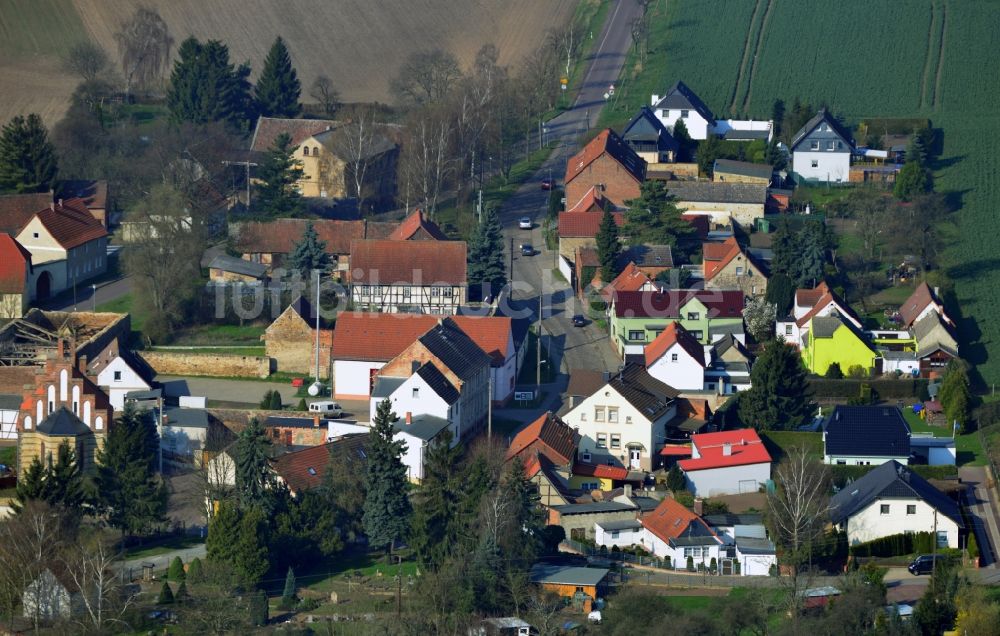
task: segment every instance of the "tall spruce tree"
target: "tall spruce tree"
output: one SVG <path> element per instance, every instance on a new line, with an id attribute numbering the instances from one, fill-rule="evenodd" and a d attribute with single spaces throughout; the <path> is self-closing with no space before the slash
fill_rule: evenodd
<path id="1" fill-rule="evenodd" d="M 279 35 L 273 44 L 265 60 L 261 74 L 254 88 L 254 94 L 258 112 L 261 116 L 295 118 L 301 113 L 300 97 L 301 86 L 284 40 Z"/>
<path id="2" fill-rule="evenodd" d="M 804 288 L 812 288 L 822 282 L 824 272 L 826 248 L 826 243 L 824 233 L 824 226 L 819 223 L 807 223 L 798 234 L 798 245 L 799 253 L 797 286 Z"/>
<path id="3" fill-rule="evenodd" d="M 311 280 L 313 270 L 324 270 L 330 266 L 330 257 L 326 250 L 327 244 L 319 239 L 313 223 L 310 221 L 307 225 L 301 240 L 295 244 L 289 263 L 290 267 L 299 273 L 303 280 Z"/>
<path id="4" fill-rule="evenodd" d="M 68 441 L 64 441 L 57 449 L 55 462 L 45 465 L 36 457 L 18 481 L 16 489 L 16 501 L 12 503 L 12 508 L 19 513 L 30 500 L 42 501 L 61 510 L 72 526 L 82 517 L 84 507 L 90 503 L 85 479 L 71 447 Z"/>
<path id="5" fill-rule="evenodd" d="M 514 503 L 513 516 L 510 526 L 511 531 L 504 542 L 504 553 L 512 566 L 526 571 L 541 550 L 543 519 L 538 504 L 537 492 L 528 479 L 521 457 L 517 457 L 509 465 L 503 481 L 503 488 Z"/>
<path id="6" fill-rule="evenodd" d="M 619 229 L 611 212 L 605 210 L 596 238 L 598 257 L 601 269 L 601 279 L 606 285 L 615 279 L 620 272 L 618 260 L 621 253 L 621 243 L 619 239 Z"/>
<path id="7" fill-rule="evenodd" d="M 506 281 L 506 272 L 503 234 L 496 207 L 490 206 L 485 210 L 482 222 L 478 224 L 470 242 L 468 257 L 468 279 L 472 287 L 477 290 L 482 290 L 483 297 L 497 293 Z"/>
<path id="8" fill-rule="evenodd" d="M 298 189 L 297 182 L 303 175 L 301 164 L 293 157 L 297 146 L 292 146 L 291 137 L 285 132 L 277 137 L 272 145 L 266 152 L 258 168 L 258 175 L 260 182 L 257 187 L 257 194 L 254 206 L 259 215 L 271 218 L 281 218 L 294 216 L 303 210 L 304 205 L 302 196 Z"/>
<path id="9" fill-rule="evenodd" d="M 670 194 L 664 182 L 651 180 L 640 185 L 640 197 L 624 202 L 629 206 L 624 231 L 631 245 L 649 244 L 669 245 L 679 251 L 683 249 L 688 240 L 694 236 L 694 228 L 681 217 L 682 212 L 676 205 L 676 198 Z"/>
<path id="10" fill-rule="evenodd" d="M 695 143 L 691 138 L 683 119 L 678 119 L 673 126 L 672 136 L 677 142 L 679 146 L 677 160 L 679 162 L 689 162 Z"/>
<path id="11" fill-rule="evenodd" d="M 209 520 L 206 541 L 206 553 L 207 559 L 216 563 L 221 563 L 232 565 L 235 559 L 234 540 L 239 531 L 240 512 L 235 502 L 223 500 L 219 502 L 216 510 Z"/>
<path id="12" fill-rule="evenodd" d="M 413 531 L 409 542 L 425 565 L 434 568 L 440 566 L 456 547 L 460 534 L 458 510 L 458 502 L 461 496 L 461 485 L 458 472 L 458 464 L 461 452 L 458 446 L 452 447 L 453 438 L 450 429 L 445 429 L 432 443 L 427 453 L 424 464 L 424 476 L 414 498 Z"/>
<path id="13" fill-rule="evenodd" d="M 261 422 L 254 417 L 238 435 L 234 452 L 236 492 L 240 504 L 244 509 L 253 508 L 269 509 L 271 504 L 269 491 L 273 481 L 269 463 L 271 451 L 271 443 Z"/>
<path id="14" fill-rule="evenodd" d="M 256 587 L 263 579 L 269 568 L 268 553 L 269 526 L 267 520 L 267 514 L 262 508 L 250 508 L 243 511 L 240 518 L 234 542 L 231 565 L 243 584 L 248 587 Z"/>
<path id="15" fill-rule="evenodd" d="M 772 252 L 771 271 L 772 275 L 784 275 L 794 282 L 798 281 L 799 277 L 798 256 L 798 247 L 795 235 L 787 219 L 780 219 L 772 237 Z"/>
<path id="16" fill-rule="evenodd" d="M 250 69 L 247 65 L 234 66 L 230 61 L 228 47 L 219 41 L 210 40 L 203 44 L 192 36 L 181 44 L 172 72 L 166 99 L 173 121 L 201 124 L 216 121 L 224 121 L 237 130 L 247 130 L 253 115 L 253 103 L 251 98 L 249 81 Z"/>
<path id="17" fill-rule="evenodd" d="M 751 388 L 739 395 L 739 416 L 742 422 L 758 430 L 791 430 L 811 422 L 815 411 L 804 367 L 797 351 L 781 341 L 771 340 L 764 345 L 764 350 L 755 363 L 751 372 Z"/>
<path id="18" fill-rule="evenodd" d="M 964 433 L 968 421 L 971 398 L 970 383 L 968 377 L 966 364 L 960 360 L 952 360 L 947 367 L 941 386 L 939 395 L 942 407 L 950 423 L 957 423 Z"/>
<path id="19" fill-rule="evenodd" d="M 128 404 L 123 412 L 109 432 L 104 445 L 98 452 L 97 491 L 101 506 L 110 525 L 125 534 L 143 534 L 165 517 L 167 504 L 167 490 L 156 474 L 158 449 L 158 441 L 153 424 L 132 404 Z"/>
<path id="20" fill-rule="evenodd" d="M 393 422 L 398 419 L 392 411 L 390 401 L 386 399 L 379 403 L 372 423 L 366 474 L 366 486 L 367 496 L 364 503 L 363 526 L 370 545 L 377 549 L 387 549 L 391 552 L 396 542 L 405 537 L 411 522 L 412 510 L 408 492 L 407 471 L 400 459 L 406 448 L 405 442 L 393 440 Z"/>
<path id="21" fill-rule="evenodd" d="M 52 188 L 57 174 L 57 160 L 53 144 L 49 141 L 47 131 L 40 117 L 33 113 L 26 116 L 16 116 L 0 130 L 0 190 L 11 191 L 19 193 L 36 192 L 43 192 Z"/>

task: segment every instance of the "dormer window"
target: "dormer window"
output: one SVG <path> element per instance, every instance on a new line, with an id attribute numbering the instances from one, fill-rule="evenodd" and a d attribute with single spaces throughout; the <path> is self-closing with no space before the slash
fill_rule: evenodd
<path id="1" fill-rule="evenodd" d="M 818 140 L 815 140 L 811 141 L 811 150 L 819 150 L 819 142 Z"/>

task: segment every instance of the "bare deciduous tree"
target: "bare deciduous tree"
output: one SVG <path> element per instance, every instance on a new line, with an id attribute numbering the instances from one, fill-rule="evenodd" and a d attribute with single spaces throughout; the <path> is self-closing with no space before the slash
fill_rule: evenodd
<path id="1" fill-rule="evenodd" d="M 358 211 L 363 213 L 365 200 L 369 194 L 370 184 L 365 180 L 371 164 L 377 152 L 380 135 L 376 125 L 374 112 L 370 109 L 362 109 L 357 111 L 352 121 L 337 130 L 335 142 L 344 161 L 344 173 L 345 185 L 349 188 L 348 195 L 356 198 Z"/>
<path id="2" fill-rule="evenodd" d="M 72 46 L 61 62 L 64 70 L 77 76 L 84 82 L 90 82 L 104 76 L 110 65 L 109 59 L 103 48 L 89 41 L 83 41 Z"/>
<path id="3" fill-rule="evenodd" d="M 156 10 L 146 7 L 140 6 L 130 19 L 126 21 L 114 36 L 116 40 L 125 83 L 125 93 L 130 95 L 134 86 L 148 87 L 161 77 L 170 62 L 170 53 L 173 41 L 166 24 Z"/>
<path id="4" fill-rule="evenodd" d="M 57 509 L 39 501 L 28 501 L 20 513 L 0 524 L 0 602 L 7 613 L 12 616 L 22 598 L 22 594 L 31 586 L 31 599 L 25 608 L 25 616 L 31 619 L 37 633 L 42 617 L 42 604 L 37 599 L 48 598 L 53 592 L 54 578 L 40 575 L 53 566 L 67 543 L 63 516 Z"/>
<path id="5" fill-rule="evenodd" d="M 77 621 L 82 628 L 100 631 L 115 625 L 128 629 L 122 618 L 133 603 L 134 596 L 129 593 L 120 575 L 114 571 L 119 554 L 114 538 L 99 533 L 84 542 L 77 542 L 64 560 L 66 575 L 82 593 L 80 599 L 85 612 Z"/>
<path id="6" fill-rule="evenodd" d="M 564 77 L 569 77 L 573 63 L 579 51 L 582 39 L 582 26 L 574 21 L 571 21 L 564 26 L 558 29 L 549 29 L 548 38 L 551 47 L 557 51 L 560 56 L 564 61 Z"/>
<path id="7" fill-rule="evenodd" d="M 432 216 L 436 213 L 437 207 L 447 179 L 452 173 L 454 166 L 454 157 L 452 149 L 453 129 L 445 114 L 437 109 L 426 108 L 414 114 L 407 128 L 408 135 L 401 160 L 405 193 L 408 209 L 412 197 L 418 204 L 424 205 L 427 213 Z"/>
<path id="8" fill-rule="evenodd" d="M 334 87 L 331 79 L 324 75 L 318 75 L 312 83 L 310 90 L 310 96 L 317 101 L 326 116 L 332 118 L 335 114 L 341 103 L 341 99 L 339 91 Z"/>
<path id="9" fill-rule="evenodd" d="M 446 98 L 453 86 L 460 78 L 462 74 L 457 60 L 453 54 L 442 49 L 432 50 L 413 53 L 404 63 L 397 76 L 391 83 L 391 88 L 402 101 L 421 105 L 442 100 Z"/>

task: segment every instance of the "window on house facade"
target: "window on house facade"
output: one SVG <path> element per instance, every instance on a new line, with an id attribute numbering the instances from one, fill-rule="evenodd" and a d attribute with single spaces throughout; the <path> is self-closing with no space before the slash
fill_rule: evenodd
<path id="1" fill-rule="evenodd" d="M 451 287 L 446 287 L 442 288 L 442 296 L 448 298 L 452 297 L 452 293 L 453 291 Z"/>
<path id="2" fill-rule="evenodd" d="M 640 340 L 645 340 L 644 331 L 640 330 L 630 330 L 628 333 L 628 339 L 633 341 Z"/>
<path id="3" fill-rule="evenodd" d="M 691 335 L 697 340 L 701 341 L 703 338 L 703 331 L 701 330 L 693 330 L 692 332 L 691 330 Z"/>
<path id="4" fill-rule="evenodd" d="M 402 297 L 405 299 L 409 299 L 411 296 L 411 288 L 408 286 L 404 286 L 402 289 Z"/>
<path id="5" fill-rule="evenodd" d="M 431 287 L 431 296 L 434 297 L 438 297 L 440 293 L 440 291 L 438 287 Z"/>
<path id="6" fill-rule="evenodd" d="M 607 435 L 604 433 L 597 433 L 597 448 L 607 448 Z"/>
<path id="7" fill-rule="evenodd" d="M 697 312 L 688 312 L 687 315 L 687 319 L 692 321 L 696 321 L 700 319 L 700 314 Z"/>
<path id="8" fill-rule="evenodd" d="M 742 276 L 744 273 L 744 268 L 742 267 L 737 267 L 736 270 L 736 275 L 738 276 Z"/>
<path id="9" fill-rule="evenodd" d="M 608 407 L 607 411 L 608 421 L 610 423 L 618 423 L 619 419 L 618 414 L 618 408 L 614 407 Z"/>
<path id="10" fill-rule="evenodd" d="M 672 353 L 671 356 L 671 362 L 677 362 L 679 358 L 677 353 Z"/>
<path id="11" fill-rule="evenodd" d="M 819 150 L 819 141 L 817 140 L 812 140 L 810 146 L 811 150 Z"/>
<path id="12" fill-rule="evenodd" d="M 371 294 L 370 293 L 370 287 L 366 285 L 362 285 L 364 286 L 361 286 L 361 294 L 366 296 Z"/>
<path id="13" fill-rule="evenodd" d="M 632 417 L 630 416 L 626 416 L 625 419 L 625 424 L 630 425 L 632 424 Z"/>
<path id="14" fill-rule="evenodd" d="M 880 507 L 880 514 L 882 515 L 886 515 L 890 514 L 890 505 L 886 504 L 881 504 Z"/>
<path id="15" fill-rule="evenodd" d="M 584 451 L 582 454 L 582 460 L 585 462 L 590 462 L 591 460 L 591 453 L 588 451 Z"/>
<path id="16" fill-rule="evenodd" d="M 581 412 L 580 415 L 580 420 L 581 422 L 585 422 L 587 421 L 587 417 L 586 412 Z"/>
<path id="17" fill-rule="evenodd" d="M 620 434 L 616 434 L 612 433 L 611 436 L 611 448 L 616 449 L 621 447 L 621 438 Z"/>
<path id="18" fill-rule="evenodd" d="M 614 539 L 618 539 L 620 536 L 620 531 L 616 530 L 612 530 L 614 531 L 611 531 L 611 538 Z"/>
<path id="19" fill-rule="evenodd" d="M 793 328 L 791 324 L 787 324 L 785 327 L 785 335 L 792 335 L 793 331 Z"/>
<path id="20" fill-rule="evenodd" d="M 594 417 L 595 422 L 605 422 L 605 407 L 601 406 L 599 407 L 595 407 L 595 419 Z"/>
<path id="21" fill-rule="evenodd" d="M 114 371 L 114 381 L 121 381 L 122 379 L 122 372 L 120 371 Z"/>
<path id="22" fill-rule="evenodd" d="M 909 515 L 915 515 L 916 513 L 916 505 L 907 505 L 906 508 L 906 514 Z"/>
<path id="23" fill-rule="evenodd" d="M 680 110 L 681 114 L 682 115 L 680 115 L 682 119 L 687 119 L 689 116 L 689 110 L 685 109 Z"/>
<path id="24" fill-rule="evenodd" d="M 831 151 L 835 149 L 835 141 L 830 140 L 832 141 L 828 141 L 827 145 L 827 149 Z"/>
<path id="25" fill-rule="evenodd" d="M 419 387 L 412 387 L 412 394 L 411 394 L 413 399 L 419 399 Z"/>
<path id="26" fill-rule="evenodd" d="M 837 460 L 836 463 L 838 465 L 846 465 L 846 460 Z"/>
<path id="27" fill-rule="evenodd" d="M 814 159 L 812 160 L 811 161 L 811 167 L 814 168 L 818 168 L 818 160 Z"/>

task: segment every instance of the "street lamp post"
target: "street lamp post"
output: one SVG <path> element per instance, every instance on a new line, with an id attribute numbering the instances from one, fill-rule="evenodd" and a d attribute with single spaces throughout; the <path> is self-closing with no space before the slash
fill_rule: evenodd
<path id="1" fill-rule="evenodd" d="M 92 284 L 92 300 L 93 310 L 96 314 L 96 284 Z"/>

